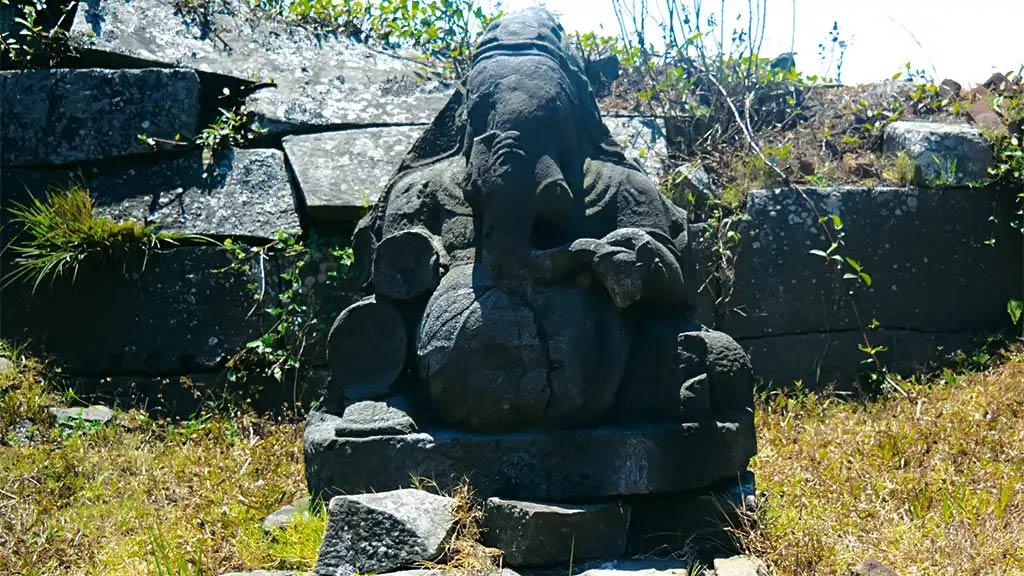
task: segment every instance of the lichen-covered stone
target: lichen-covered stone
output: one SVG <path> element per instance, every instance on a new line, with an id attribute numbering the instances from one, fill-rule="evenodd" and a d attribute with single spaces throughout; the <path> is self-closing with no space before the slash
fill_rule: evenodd
<path id="1" fill-rule="evenodd" d="M 816 205 L 817 215 L 798 192 L 784 189 L 752 191 L 748 197 L 748 217 L 735 263 L 735 281 L 718 328 L 738 339 L 784 334 L 788 335 L 860 330 L 874 318 L 884 327 L 927 332 L 948 332 L 1001 329 L 1011 324 L 1005 309 L 1008 299 L 1019 298 L 1022 288 L 1020 235 L 1008 223 L 1013 220 L 1015 193 L 1010 190 L 883 188 L 847 188 L 808 188 L 802 192 Z M 871 286 L 859 283 L 853 291 L 859 318 L 848 299 L 854 281 L 841 277 L 852 268 L 839 271 L 810 250 L 827 250 L 829 245 L 817 216 L 839 215 L 845 233 L 839 255 L 854 259 L 872 277 Z"/>
<path id="2" fill-rule="evenodd" d="M 378 51 L 340 34 L 319 34 L 312 30 L 259 16 L 244 0 L 223 0 L 203 22 L 177 11 L 172 3 L 155 0 L 98 0 L 81 4 L 71 30 L 81 38 L 83 57 L 99 63 L 138 62 L 184 67 L 258 83 L 273 83 L 249 97 L 246 105 L 263 127 L 275 133 L 309 126 L 428 123 L 448 98 L 451 88 L 423 79 L 417 63 Z"/>
<path id="3" fill-rule="evenodd" d="M 74 184 L 83 184 L 92 197 L 98 214 L 120 221 L 129 220 L 156 225 L 161 231 L 217 237 L 230 236 L 267 239 L 274 239 L 279 231 L 294 234 L 301 232 L 298 213 L 282 152 L 270 149 L 229 149 L 216 155 L 211 165 L 205 165 L 202 153 L 198 150 L 145 162 L 136 161 L 101 165 L 76 171 L 5 170 L 2 175 L 3 184 L 10 187 L 15 201 L 24 203 L 30 195 L 42 199 L 48 192 Z"/>
<path id="4" fill-rule="evenodd" d="M 605 123 L 614 139 L 623 149 L 629 159 L 635 162 L 657 181 L 663 177 L 668 159 L 668 145 L 664 122 L 659 118 L 636 116 L 613 116 L 604 118 Z"/>
<path id="5" fill-rule="evenodd" d="M 4 166 L 53 165 L 147 153 L 152 149 L 137 137 L 141 134 L 168 140 L 190 140 L 196 133 L 199 120 L 199 87 L 197 74 L 193 71 L 168 69 L 112 70 L 97 69 L 75 70 L 56 69 L 0 72 L 0 106 L 3 110 L 4 128 L 0 137 L 0 159 Z"/>
<path id="6" fill-rule="evenodd" d="M 964 186 L 987 182 L 990 177 L 987 170 L 993 164 L 992 146 L 976 127 L 966 124 L 949 124 L 914 121 L 897 121 L 885 126 L 883 144 L 884 152 L 894 153 L 906 152 L 916 164 L 915 182 L 923 186 Z"/>
<path id="7" fill-rule="evenodd" d="M 354 573 L 382 573 L 402 568 L 413 568 L 417 563 L 439 560 L 455 528 L 454 499 L 414 489 L 403 489 L 387 492 L 334 497 L 328 507 L 328 526 L 318 555 L 315 571 L 316 576 L 348 576 Z"/>
<path id="8" fill-rule="evenodd" d="M 405 154 L 422 132 L 422 127 L 399 127 L 372 128 L 285 137 L 283 143 L 289 162 L 295 172 L 310 217 L 317 220 L 330 221 L 357 220 L 375 203 Z"/>

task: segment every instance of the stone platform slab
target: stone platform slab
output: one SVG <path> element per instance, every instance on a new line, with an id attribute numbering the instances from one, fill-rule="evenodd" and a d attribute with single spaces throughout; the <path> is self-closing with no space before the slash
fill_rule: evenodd
<path id="1" fill-rule="evenodd" d="M 465 476 L 481 497 L 498 496 L 508 498 L 555 502 L 594 501 L 612 496 L 676 492 L 702 488 L 717 481 L 734 477 L 745 468 L 757 449 L 751 412 L 741 411 L 730 414 L 729 421 L 655 425 L 644 427 L 607 427 L 496 434 L 481 434 L 421 426 L 418 433 L 351 438 L 339 437 L 336 430 L 344 421 L 338 416 L 314 411 L 308 416 L 304 436 L 306 475 L 311 495 L 328 499 L 336 495 L 388 490 L 408 486 L 413 476 L 432 479 L 444 490 L 455 486 Z"/>

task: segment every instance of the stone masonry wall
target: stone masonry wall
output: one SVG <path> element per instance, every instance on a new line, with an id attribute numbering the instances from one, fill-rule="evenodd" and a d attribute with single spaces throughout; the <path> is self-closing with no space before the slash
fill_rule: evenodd
<path id="1" fill-rule="evenodd" d="M 73 25 L 86 69 L 0 72 L 0 102 L 4 125 L 0 150 L 3 219 L 12 204 L 74 181 L 86 185 L 103 215 L 155 223 L 163 230 L 266 244 L 282 232 L 344 245 L 355 222 L 378 197 L 401 158 L 451 94 L 454 87 L 423 78 L 415 64 L 347 40 L 248 17 L 244 3 L 227 2 L 209 24 L 218 34 L 210 34 L 176 14 L 170 4 L 153 0 L 100 0 L 81 4 Z M 714 254 L 694 223 L 690 278 L 703 322 L 734 335 L 751 353 L 757 374 L 782 386 L 798 379 L 815 386 L 852 384 L 857 378 L 863 325 L 875 318 L 881 326 L 872 337 L 889 348 L 884 357 L 899 370 L 915 370 L 971 343 L 976 336 L 1009 328 L 1006 301 L 1021 294 L 1021 241 L 1009 224 L 1015 207 L 1010 191 L 956 187 L 937 189 L 819 189 L 805 192 L 847 222 L 849 248 L 874 276 L 873 286 L 854 297 L 859 316 L 851 311 L 844 285 L 808 251 L 824 244 L 814 216 L 793 191 L 752 191 L 732 287 L 706 277 Z M 279 290 L 284 262 L 271 259 L 233 268 L 226 251 L 211 245 L 183 245 L 152 253 L 145 261 L 109 263 L 85 268 L 78 277 L 36 287 L 13 283 L 0 292 L 1 337 L 32 342 L 53 355 L 84 389 L 106 396 L 132 395 L 176 413 L 198 408 L 195 388 L 223 387 L 226 359 L 268 329 L 273 320 L 253 307 L 253 285 L 269 299 Z M 222 151 L 208 167 L 200 149 L 188 143 L 224 106 L 243 101 L 264 133 L 243 148 Z M 612 132 L 653 177 L 661 176 L 670 147 L 660 118 L 607 117 Z M 352 286 L 324 281 L 329 258 L 318 252 L 303 273 L 324 326 L 353 299 Z M 269 383 L 261 399 L 265 405 L 316 398 L 326 382 L 322 343 L 312 342 L 305 353 L 314 370 L 294 388 Z M 159 142 L 155 149 L 138 137 L 141 133 Z M 714 296 L 725 292 L 733 296 L 716 304 Z M 4 254 L 3 273 L 10 269 L 10 254 Z"/>

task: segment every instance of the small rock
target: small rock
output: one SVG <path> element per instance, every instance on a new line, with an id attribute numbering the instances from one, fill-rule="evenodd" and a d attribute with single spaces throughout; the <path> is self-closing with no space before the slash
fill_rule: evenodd
<path id="1" fill-rule="evenodd" d="M 437 560 L 442 554 L 456 524 L 453 514 L 454 499 L 414 489 L 403 489 L 388 492 L 335 497 L 329 502 L 327 531 L 320 549 L 315 570 L 316 576 L 334 576 L 361 573 L 381 573 L 414 566 L 418 562 Z"/>
<path id="2" fill-rule="evenodd" d="M 302 497 L 270 514 L 262 523 L 262 529 L 268 533 L 295 523 L 299 516 L 309 512 L 310 502 L 310 497 Z"/>
<path id="3" fill-rule="evenodd" d="M 879 561 L 874 559 L 869 559 L 862 562 L 851 571 L 858 576 L 898 576 L 896 572 Z"/>
<path id="4" fill-rule="evenodd" d="M 94 405 L 86 407 L 54 408 L 50 408 L 49 412 L 54 415 L 59 423 L 65 422 L 69 423 L 76 422 L 82 422 L 104 424 L 110 421 L 114 415 L 114 411 L 106 406 L 98 405 Z"/>
<path id="5" fill-rule="evenodd" d="M 965 124 L 946 124 L 927 122 L 898 121 L 888 125 L 884 133 L 884 151 L 892 153 L 907 152 L 920 169 L 920 186 L 961 186 L 988 180 L 987 170 L 993 161 L 991 146 L 976 127 Z"/>
<path id="6" fill-rule="evenodd" d="M 760 560 L 751 556 L 740 555 L 727 558 L 716 558 L 713 563 L 716 576 L 768 576 L 767 566 Z"/>
<path id="7" fill-rule="evenodd" d="M 604 122 L 612 136 L 622 147 L 627 158 L 635 162 L 649 175 L 657 182 L 664 175 L 668 156 L 667 136 L 664 122 L 661 118 L 647 117 L 605 117 Z"/>
<path id="8" fill-rule="evenodd" d="M 32 441 L 32 429 L 33 425 L 31 421 L 23 419 L 14 423 L 6 437 L 0 439 L 5 441 L 14 446 L 21 445 L 29 445 Z"/>
<path id="9" fill-rule="evenodd" d="M 945 98 L 957 97 L 960 95 L 962 88 L 961 84 L 951 79 L 945 79 L 938 85 L 938 93 L 940 97 Z"/>
<path id="10" fill-rule="evenodd" d="M 1000 133 L 1005 132 L 1006 129 L 1000 116 L 994 111 L 986 98 L 981 98 L 972 103 L 968 110 L 968 114 L 973 122 L 978 126 L 987 130 Z"/>
<path id="11" fill-rule="evenodd" d="M 630 507 L 616 504 L 582 505 L 558 505 L 490 498 L 485 505 L 484 544 L 504 551 L 504 559 L 510 566 L 543 566 L 567 562 L 572 558 L 578 561 L 617 557 L 622 555 L 625 549 L 630 513 Z"/>
<path id="12" fill-rule="evenodd" d="M 0 373 L 4 373 L 10 371 L 14 371 L 16 367 L 12 361 L 4 356 L 0 356 Z"/>

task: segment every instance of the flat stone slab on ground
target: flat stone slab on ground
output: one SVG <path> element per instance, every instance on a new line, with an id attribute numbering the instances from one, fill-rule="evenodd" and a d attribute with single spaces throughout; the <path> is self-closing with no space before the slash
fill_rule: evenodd
<path id="1" fill-rule="evenodd" d="M 883 146 L 884 151 L 893 154 L 905 152 L 914 160 L 917 170 L 915 176 L 916 183 L 923 186 L 963 186 L 986 182 L 991 178 L 987 170 L 993 163 L 992 146 L 976 127 L 966 124 L 947 124 L 932 122 L 908 121 L 897 121 L 886 126 L 884 131 Z"/>
<path id="2" fill-rule="evenodd" d="M 294 171 L 311 218 L 324 221 L 356 221 L 376 202 L 405 155 L 423 131 L 419 126 L 372 128 L 287 137 L 283 139 L 283 146 Z"/>
<path id="3" fill-rule="evenodd" d="M 768 570 L 766 565 L 760 560 L 751 556 L 741 555 L 725 558 L 716 558 L 713 563 L 714 571 L 714 576 L 768 576 Z"/>
<path id="4" fill-rule="evenodd" d="M 110 421 L 114 416 L 114 411 L 106 406 L 98 405 L 92 405 L 87 407 L 57 407 L 49 408 L 49 412 L 59 421 L 70 422 L 75 421 L 104 424 Z"/>
<path id="5" fill-rule="evenodd" d="M 297 498 L 293 503 L 284 506 L 267 516 L 261 525 L 263 531 L 268 533 L 281 528 L 294 524 L 296 520 L 304 514 L 308 514 L 310 510 L 310 505 L 311 499 L 308 497 Z"/>
<path id="6" fill-rule="evenodd" d="M 381 573 L 403 568 L 411 568 L 418 562 L 439 560 L 457 524 L 453 514 L 455 503 L 454 499 L 414 489 L 402 489 L 388 492 L 333 497 L 328 507 L 328 526 L 319 553 L 315 570 L 316 576 L 333 576 L 356 573 Z"/>
<path id="7" fill-rule="evenodd" d="M 328 497 L 340 494 L 387 490 L 407 485 L 411 476 L 432 478 L 444 489 L 455 487 L 465 475 L 480 497 L 498 496 L 535 501 L 594 501 L 617 495 L 674 492 L 700 488 L 743 471 L 756 451 L 752 416 L 748 411 L 722 416 L 723 422 L 654 425 L 640 428 L 605 427 L 502 434 L 473 434 L 445 428 L 427 428 L 420 422 L 421 432 L 412 434 L 347 438 L 336 435 L 342 418 L 314 410 L 308 415 L 304 433 L 306 475 L 310 494 Z"/>
<path id="8" fill-rule="evenodd" d="M 829 241 L 823 236 L 817 216 L 795 190 L 755 190 L 749 194 L 742 242 L 737 251 L 732 295 L 717 328 L 739 340 L 755 337 L 858 330 L 875 318 L 885 327 L 925 332 L 948 332 L 1010 328 L 1005 302 L 1022 294 L 1020 233 L 1010 226 L 1015 213 L 1015 192 L 1008 190 L 885 188 L 808 188 L 803 190 L 822 216 L 836 214 L 843 220 L 845 236 L 839 255 L 855 259 L 872 278 L 871 286 L 858 285 L 854 291 L 859 319 L 848 301 L 852 282 L 842 278 L 842 273 L 809 251 L 828 249 Z"/>
<path id="9" fill-rule="evenodd" d="M 485 517 L 481 524 L 484 529 L 484 545 L 502 550 L 504 562 L 513 567 L 554 565 L 575 560 L 613 559 L 622 556 L 625 551 L 630 514 L 630 507 L 613 503 L 585 505 L 565 504 L 550 504 L 502 499 L 491 497 L 484 504 Z"/>
<path id="10" fill-rule="evenodd" d="M 185 141 L 191 140 L 197 132 L 199 121 L 199 82 L 195 71 L 166 69 L 114 70 L 98 69 L 0 71 L 0 109 L 4 109 L 4 129 L 0 135 L 0 159 L 4 166 L 55 165 L 151 152 L 150 147 L 138 138 L 139 133 L 171 141 L 178 136 Z"/>
<path id="11" fill-rule="evenodd" d="M 247 106 L 261 125 L 274 133 L 312 126 L 429 123 L 449 98 L 452 88 L 424 79 L 418 63 L 375 50 L 341 34 L 319 34 L 315 31 L 259 16 L 242 0 L 222 0 L 206 22 L 199 22 L 176 11 L 173 3 L 159 0 L 98 0 L 81 4 L 71 30 L 85 45 L 79 50 L 88 61 L 103 63 L 131 62 L 183 67 L 253 82 L 271 82 L 275 85 L 258 91 L 247 99 Z"/>

